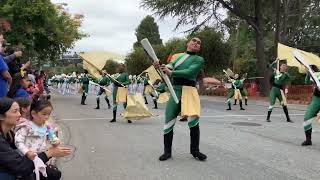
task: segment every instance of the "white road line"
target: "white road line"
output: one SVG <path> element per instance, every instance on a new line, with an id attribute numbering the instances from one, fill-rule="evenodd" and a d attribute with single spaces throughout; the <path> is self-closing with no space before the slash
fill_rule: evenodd
<path id="1" fill-rule="evenodd" d="M 104 120 L 110 119 L 110 120 L 113 118 L 109 117 L 104 117 L 98 118 L 99 117 L 95 118 L 79 118 L 65 119 L 56 119 L 59 121 L 77 121 L 92 120 L 99 120 L 106 119 Z"/>
<path id="2" fill-rule="evenodd" d="M 262 115 L 219 115 L 211 116 L 207 116 L 203 115 L 205 116 L 200 116 L 200 118 L 203 117 L 217 117 L 215 118 L 224 117 L 265 117 L 266 115 L 264 114 Z M 291 116 L 304 116 L 304 114 L 288 114 Z M 270 116 L 278 116 L 276 117 L 284 116 L 284 114 L 273 114 Z"/>
<path id="3" fill-rule="evenodd" d="M 265 117 L 266 115 L 264 114 L 262 115 L 204 115 L 199 118 L 217 118 L 234 117 Z M 58 121 L 77 121 L 94 120 L 107 120 L 112 118 L 110 117 L 101 117 L 93 118 L 87 117 L 89 118 L 82 118 L 58 119 Z M 284 116 L 284 114 L 272 114 L 272 116 L 279 117 Z M 304 114 L 290 114 L 290 116 L 304 116 Z M 151 117 L 154 118 L 161 117 L 162 118 L 165 116 L 161 115 L 159 116 Z"/>

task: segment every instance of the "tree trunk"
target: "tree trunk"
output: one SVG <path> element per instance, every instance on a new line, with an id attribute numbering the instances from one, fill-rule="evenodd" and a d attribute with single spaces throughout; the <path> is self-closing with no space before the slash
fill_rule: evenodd
<path id="1" fill-rule="evenodd" d="M 261 95 L 266 96 L 268 95 L 269 91 L 269 74 L 266 61 L 265 59 L 264 48 L 264 41 L 263 24 L 262 19 L 263 21 L 262 12 L 262 7 L 261 0 L 255 0 L 255 18 L 256 26 L 257 28 L 255 29 L 256 39 L 256 49 L 257 65 L 259 70 L 258 72 L 259 76 L 265 77 L 262 79 L 260 79 L 260 91 Z"/>
<path id="2" fill-rule="evenodd" d="M 288 4 L 288 0 L 284 0 L 283 3 L 284 8 L 283 15 L 283 29 L 282 36 L 281 34 L 282 40 L 283 42 L 287 42 L 288 41 L 288 37 L 287 39 L 288 35 L 287 25 L 288 17 L 288 10 L 289 12 L 288 7 L 289 9 Z"/>
<path id="3" fill-rule="evenodd" d="M 269 72 L 267 68 L 267 64 L 265 58 L 264 51 L 264 47 L 263 34 L 261 33 L 257 33 L 256 31 L 256 52 L 258 71 L 259 76 L 264 77 L 263 79 L 260 79 L 260 91 L 261 95 L 266 96 L 268 95 L 269 91 L 269 86 L 270 88 L 269 81 Z"/>
<path id="4" fill-rule="evenodd" d="M 238 44 L 239 34 L 240 23 L 238 20 L 238 23 L 236 27 L 236 34 L 235 45 L 233 49 L 233 66 L 232 71 L 234 72 L 236 71 L 235 66 L 236 59 L 238 55 L 238 49 L 239 45 L 238 47 L 239 42 Z M 237 71 L 239 70 L 238 68 Z"/>
<path id="5" fill-rule="evenodd" d="M 276 20 L 275 35 L 274 44 L 275 48 L 274 55 L 274 59 L 278 58 L 277 57 L 278 51 L 278 42 L 281 42 L 280 35 L 280 0 L 275 0 L 276 14 Z"/>

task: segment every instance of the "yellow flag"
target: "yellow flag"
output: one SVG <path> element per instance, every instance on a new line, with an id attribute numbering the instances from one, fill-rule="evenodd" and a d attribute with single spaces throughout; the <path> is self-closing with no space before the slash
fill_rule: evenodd
<path id="1" fill-rule="evenodd" d="M 93 76 L 98 79 L 101 78 L 101 74 L 100 74 L 98 69 L 86 61 L 83 61 L 83 68 L 87 70 L 89 74 Z"/>
<path id="2" fill-rule="evenodd" d="M 117 62 L 122 62 L 124 59 L 124 57 L 120 55 L 111 52 L 103 51 L 92 51 L 90 52 L 80 53 L 79 55 L 83 60 L 83 68 L 87 70 L 93 76 L 97 78 L 101 78 L 99 71 L 103 69 L 105 65 L 108 60 L 113 60 Z"/>
<path id="3" fill-rule="evenodd" d="M 144 71 L 144 72 L 148 73 L 150 83 L 153 84 L 158 80 L 162 80 L 161 76 L 160 76 L 154 67 L 155 66 L 150 66 L 149 68 Z"/>
<path id="4" fill-rule="evenodd" d="M 314 54 L 304 51 L 284 45 L 280 43 L 278 43 L 278 59 L 286 59 L 287 61 L 287 65 L 290 66 L 298 67 L 300 73 L 305 73 L 305 69 L 303 65 L 302 65 L 297 61 L 293 55 L 293 53 L 295 50 L 300 52 L 300 53 L 304 58 L 306 62 L 310 65 L 315 65 L 318 67 L 320 67 L 320 58 Z"/>
<path id="5" fill-rule="evenodd" d="M 150 117 L 154 116 L 153 115 L 148 109 L 148 108 L 145 104 L 142 94 L 138 93 L 134 95 L 128 95 L 127 98 L 127 107 L 123 115 L 126 119 L 133 120 L 138 120 Z"/>

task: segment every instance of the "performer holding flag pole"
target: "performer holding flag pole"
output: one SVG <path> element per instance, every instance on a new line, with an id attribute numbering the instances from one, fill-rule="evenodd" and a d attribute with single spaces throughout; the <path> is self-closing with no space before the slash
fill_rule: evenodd
<path id="1" fill-rule="evenodd" d="M 85 102 L 88 95 L 89 89 L 89 80 L 90 82 L 88 72 L 89 71 L 85 70 L 83 75 L 80 80 L 82 84 L 82 94 L 81 101 L 81 105 L 86 105 L 86 103 Z"/>
<path id="2" fill-rule="evenodd" d="M 118 103 L 123 103 L 124 110 L 126 108 L 127 96 L 127 89 L 128 88 L 124 87 L 130 84 L 128 72 L 125 72 L 125 65 L 123 64 L 119 64 L 118 67 L 118 73 L 114 76 L 116 77 L 111 78 L 114 84 L 113 89 L 113 119 L 110 121 L 111 123 L 116 122 L 117 110 Z M 132 123 L 132 121 L 128 119 L 128 123 Z"/>
<path id="3" fill-rule="evenodd" d="M 312 135 L 312 121 L 317 115 L 320 110 L 320 83 L 319 81 L 320 77 L 320 73 L 318 67 L 314 65 L 310 65 L 306 63 L 302 55 L 298 51 L 294 51 L 293 54 L 296 60 L 304 66 L 305 66 L 307 75 L 305 80 L 306 84 L 311 84 L 311 80 L 315 83 L 316 87 L 314 90 L 311 102 L 310 103 L 304 116 L 304 123 L 303 123 L 305 134 L 306 140 L 300 145 L 304 146 L 307 146 L 312 145 L 311 137 Z"/>
<path id="4" fill-rule="evenodd" d="M 99 91 L 96 98 L 97 106 L 97 107 L 93 109 L 100 109 L 100 97 L 103 93 L 107 93 L 104 87 L 105 86 L 109 86 L 110 84 L 110 80 L 108 76 L 107 77 L 107 72 L 104 70 L 102 70 L 101 73 L 102 77 L 98 80 L 99 90 Z M 108 96 L 109 95 L 105 94 L 105 98 L 104 98 L 108 105 L 108 109 L 111 109 L 111 106 L 109 101 Z"/>
<path id="5" fill-rule="evenodd" d="M 268 109 L 268 113 L 266 121 L 269 122 L 271 122 L 270 117 L 277 97 L 279 99 L 280 103 L 282 106 L 287 119 L 287 122 L 292 122 L 290 123 L 294 122 L 290 119 L 287 107 L 287 103 L 286 98 L 284 94 L 283 88 L 286 83 L 290 78 L 288 73 L 287 72 L 287 60 L 277 60 L 270 65 L 270 67 L 275 69 L 273 74 L 271 78 L 272 88 L 270 92 L 269 98 L 270 104 Z M 277 65 L 277 67 L 276 69 L 272 66 Z"/>
<path id="6" fill-rule="evenodd" d="M 174 95 L 170 90 L 171 95 L 166 107 L 165 117 L 164 134 L 164 152 L 159 158 L 160 161 L 164 161 L 171 158 L 172 147 L 173 133 L 173 128 L 175 124 L 177 116 L 181 113 L 181 116 L 185 117 L 189 117 L 188 125 L 190 129 L 190 137 L 191 141 L 190 146 L 190 152 L 194 158 L 204 161 L 207 157 L 207 156 L 199 151 L 200 135 L 199 123 L 200 113 L 200 99 L 196 87 L 196 79 L 201 70 L 204 66 L 204 59 L 195 54 L 200 51 L 201 43 L 200 39 L 195 37 L 187 44 L 187 52 L 178 57 L 177 59 L 172 61 L 166 65 L 160 65 L 159 60 L 155 60 L 153 64 L 155 68 L 160 70 L 167 75 L 172 77 L 173 79 Z M 168 86 L 169 90 L 171 88 Z M 166 80 L 167 86 L 168 84 Z"/>

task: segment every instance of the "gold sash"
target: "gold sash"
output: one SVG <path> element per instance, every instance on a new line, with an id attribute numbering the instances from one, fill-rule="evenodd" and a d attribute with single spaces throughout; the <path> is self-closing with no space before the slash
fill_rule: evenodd
<path id="1" fill-rule="evenodd" d="M 242 96 L 240 90 L 239 89 L 235 89 L 234 99 L 238 100 L 242 100 Z"/>
<path id="2" fill-rule="evenodd" d="M 197 89 L 195 87 L 187 86 L 183 86 L 182 90 L 181 105 L 181 116 L 184 117 L 192 117 L 197 116 L 195 117 L 200 117 L 200 113 L 201 109 L 200 104 L 200 100 Z"/>
<path id="3" fill-rule="evenodd" d="M 81 85 L 78 90 L 78 93 L 81 94 L 83 93 L 83 85 Z"/>
<path id="4" fill-rule="evenodd" d="M 287 106 L 287 102 L 285 94 L 281 88 L 280 90 L 282 98 L 282 102 L 279 103 L 282 105 Z"/>
<path id="5" fill-rule="evenodd" d="M 118 103 L 126 103 L 127 101 L 127 97 L 128 89 L 123 87 L 118 87 L 116 99 L 117 104 Z"/>

